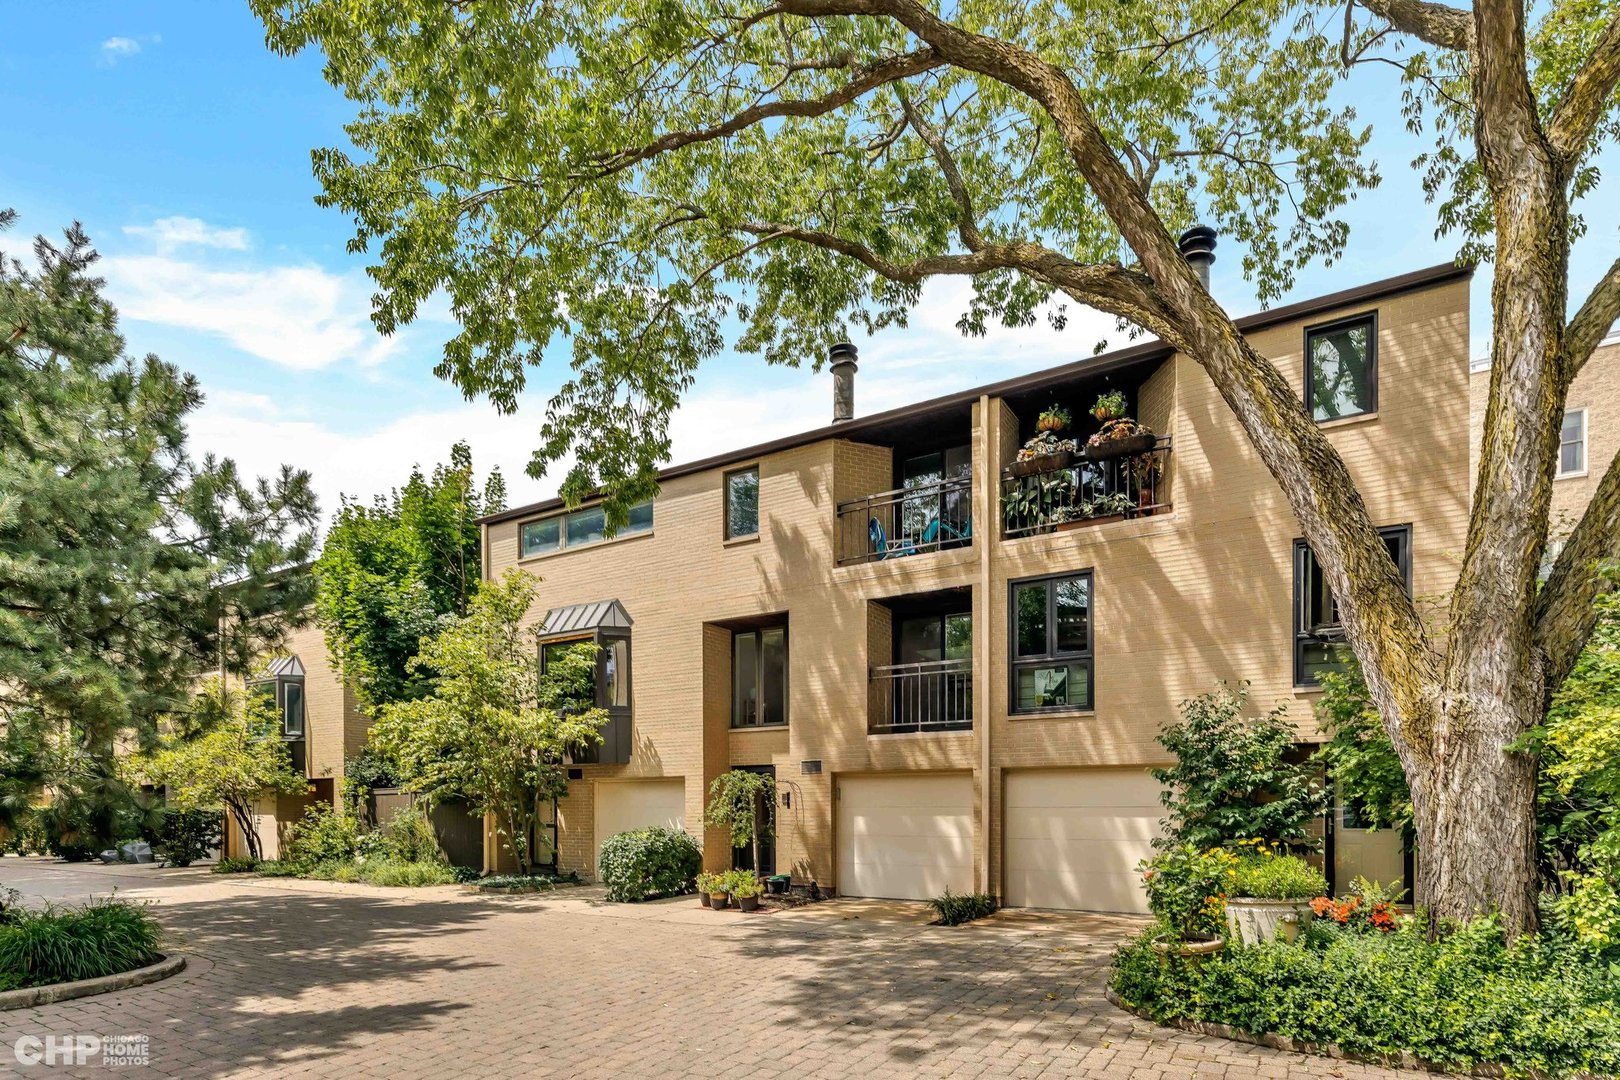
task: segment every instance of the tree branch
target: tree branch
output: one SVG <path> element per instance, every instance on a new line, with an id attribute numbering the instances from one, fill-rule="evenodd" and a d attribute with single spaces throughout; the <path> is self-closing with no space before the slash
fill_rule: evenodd
<path id="1" fill-rule="evenodd" d="M 1594 601 L 1607 584 L 1595 571 L 1599 561 L 1620 557 L 1620 453 L 1607 468 L 1583 515 L 1559 555 L 1536 603 L 1535 640 L 1546 661 L 1546 691 L 1550 694 L 1564 682 L 1590 635 L 1596 620 Z"/>
<path id="2" fill-rule="evenodd" d="M 956 163 L 940 133 L 924 120 L 907 95 L 902 95 L 900 100 L 907 119 L 933 153 L 943 173 L 950 191 L 960 210 L 958 231 L 963 244 L 972 252 L 984 247 L 984 239 L 979 229 L 971 195 Z"/>
<path id="3" fill-rule="evenodd" d="M 1564 336 L 1564 351 L 1566 358 L 1565 385 L 1572 382 L 1609 330 L 1620 317 L 1620 258 L 1617 258 L 1608 270 L 1593 287 L 1586 300 L 1567 326 Z"/>
<path id="4" fill-rule="evenodd" d="M 1359 0 L 1364 7 L 1383 18 L 1397 29 L 1435 46 L 1456 51 L 1472 51 L 1475 35 L 1473 20 L 1466 11 L 1428 0 Z"/>
<path id="5" fill-rule="evenodd" d="M 1567 159 L 1578 157 L 1606 109 L 1620 79 L 1620 13 L 1616 13 L 1554 111 L 1546 132 L 1547 140 L 1554 150 Z"/>
<path id="6" fill-rule="evenodd" d="M 877 87 L 928 71 L 944 63 L 931 48 L 876 61 L 861 68 L 849 83 L 820 98 L 775 101 L 752 106 L 720 123 L 706 128 L 667 133 L 645 145 L 616 152 L 598 161 L 599 170 L 591 174 L 593 178 L 607 177 L 664 153 L 689 145 L 724 138 L 770 118 L 822 116 L 846 105 Z"/>

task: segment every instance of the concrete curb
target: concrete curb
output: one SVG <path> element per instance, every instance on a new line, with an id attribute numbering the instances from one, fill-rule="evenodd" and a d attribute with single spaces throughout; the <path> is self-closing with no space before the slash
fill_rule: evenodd
<path id="1" fill-rule="evenodd" d="M 1489 1078 L 1502 1078 L 1509 1075 L 1501 1065 L 1490 1063 L 1477 1064 L 1465 1073 L 1425 1060 L 1410 1052 L 1404 1052 L 1400 1055 L 1362 1055 L 1347 1051 L 1335 1044 L 1318 1044 L 1269 1033 L 1254 1034 L 1222 1024 L 1183 1018 L 1166 1022 L 1155 1020 L 1144 1011 L 1133 1008 L 1122 1001 L 1110 986 L 1105 989 L 1105 999 L 1121 1010 L 1164 1027 L 1171 1027 L 1195 1034 L 1212 1036 L 1283 1051 L 1330 1058 L 1352 1063 L 1422 1072 Z M 1533 1080 L 1547 1080 L 1549 1075 L 1538 1070 L 1531 1070 L 1523 1074 Z M 1601 1080 L 1591 1073 L 1573 1074 L 1579 1080 Z"/>
<path id="2" fill-rule="evenodd" d="M 164 958 L 153 964 L 130 971 L 103 977 L 0 992 L 0 1011 L 33 1007 L 136 987 L 165 979 L 181 972 L 186 966 L 186 957 L 176 954 Z"/>

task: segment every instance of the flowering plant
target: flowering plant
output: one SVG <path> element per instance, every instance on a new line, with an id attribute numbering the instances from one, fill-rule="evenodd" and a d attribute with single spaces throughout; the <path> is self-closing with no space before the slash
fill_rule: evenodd
<path id="1" fill-rule="evenodd" d="M 1059 439 L 1053 431 L 1043 430 L 1027 441 L 1018 452 L 1017 459 L 1023 462 L 1037 457 L 1050 456 L 1065 452 L 1074 453 L 1078 451 L 1078 443 L 1073 439 Z"/>
<path id="2" fill-rule="evenodd" d="M 1100 447 L 1112 442 L 1119 441 L 1144 435 L 1154 435 L 1152 429 L 1127 416 L 1108 421 L 1094 434 L 1087 440 L 1087 446 Z"/>
<path id="3" fill-rule="evenodd" d="M 1201 850 L 1192 845 L 1181 845 L 1163 851 L 1141 866 L 1150 909 L 1157 918 L 1165 936 L 1173 940 L 1185 940 L 1219 935 L 1225 923 L 1225 904 L 1238 856 L 1222 848 Z"/>
<path id="4" fill-rule="evenodd" d="M 1312 901 L 1312 909 L 1316 916 L 1356 930 L 1387 933 L 1397 929 L 1405 916 L 1396 905 L 1403 892 L 1393 891 L 1377 882 L 1358 877 L 1352 885 L 1352 894 L 1338 899 L 1322 896 Z"/>

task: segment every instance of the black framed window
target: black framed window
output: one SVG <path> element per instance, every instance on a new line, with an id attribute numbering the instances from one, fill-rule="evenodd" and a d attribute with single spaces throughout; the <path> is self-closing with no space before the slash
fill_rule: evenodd
<path id="1" fill-rule="evenodd" d="M 1304 687 L 1319 685 L 1322 674 L 1344 669 L 1345 636 L 1336 602 L 1312 551 L 1302 538 L 1294 540 L 1294 685 Z M 1397 566 L 1408 591 L 1411 587 L 1411 525 L 1400 525 L 1379 529 L 1388 551 Z"/>
<path id="2" fill-rule="evenodd" d="M 1377 408 L 1377 318 L 1374 312 L 1306 329 L 1304 386 L 1306 404 L 1315 420 L 1322 422 L 1375 412 Z"/>
<path id="3" fill-rule="evenodd" d="M 786 625 L 738 631 L 733 632 L 732 667 L 732 726 L 738 728 L 780 726 L 788 723 L 788 636 Z"/>
<path id="4" fill-rule="evenodd" d="M 759 474 L 757 465 L 726 473 L 724 479 L 725 538 L 729 540 L 757 535 L 759 531 Z"/>
<path id="5" fill-rule="evenodd" d="M 594 682 L 594 705 L 612 712 L 630 709 L 630 640 L 629 635 L 599 631 L 594 634 L 543 641 L 540 647 L 541 674 L 545 674 L 550 663 L 568 648 L 589 643 L 597 646 Z"/>
<path id="6" fill-rule="evenodd" d="M 303 676 L 280 676 L 253 682 L 248 690 L 272 709 L 278 719 L 279 734 L 282 738 L 292 740 L 302 739 L 305 734 L 305 685 Z"/>
<path id="7" fill-rule="evenodd" d="M 1016 714 L 1092 709 L 1094 702 L 1093 669 L 1093 577 L 1090 571 L 1018 581 L 1010 583 L 1010 622 L 1011 678 L 1009 711 Z"/>

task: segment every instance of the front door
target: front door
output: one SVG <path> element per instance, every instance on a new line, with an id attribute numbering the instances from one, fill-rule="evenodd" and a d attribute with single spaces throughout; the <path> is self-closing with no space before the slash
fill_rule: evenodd
<path id="1" fill-rule="evenodd" d="M 759 866 L 756 871 L 751 846 L 733 847 L 733 868 L 741 870 L 755 870 L 758 875 L 770 876 L 776 873 L 775 840 L 775 802 L 756 795 L 755 810 L 755 820 L 761 824 L 761 834 L 759 842 Z M 735 770 L 775 777 L 774 765 L 758 766 L 740 766 Z"/>

